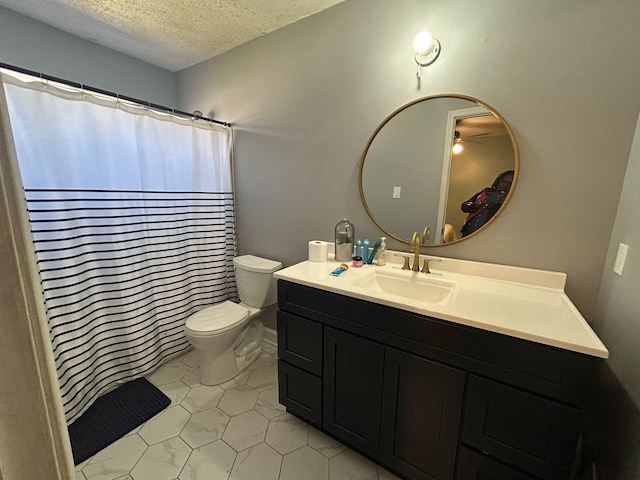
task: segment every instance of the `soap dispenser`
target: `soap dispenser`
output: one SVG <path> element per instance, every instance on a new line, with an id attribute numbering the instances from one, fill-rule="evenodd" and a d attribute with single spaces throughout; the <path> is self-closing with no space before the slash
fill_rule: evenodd
<path id="1" fill-rule="evenodd" d="M 335 261 L 346 262 L 351 261 L 354 253 L 354 249 L 355 227 L 345 218 L 335 226 Z"/>
<path id="2" fill-rule="evenodd" d="M 381 242 L 380 246 L 378 250 L 377 260 L 377 264 L 380 266 L 384 266 L 386 263 L 384 256 L 386 252 L 386 242 L 385 244 L 386 237 L 381 237 Z"/>

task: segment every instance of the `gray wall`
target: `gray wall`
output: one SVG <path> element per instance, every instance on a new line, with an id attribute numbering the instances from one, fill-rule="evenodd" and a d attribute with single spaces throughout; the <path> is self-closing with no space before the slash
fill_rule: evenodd
<path id="1" fill-rule="evenodd" d="M 596 317 L 596 330 L 610 351 L 610 358 L 601 374 L 602 380 L 594 403 L 592 436 L 602 442 L 602 447 L 594 452 L 601 470 L 605 469 L 609 474 L 606 478 L 640 478 L 640 371 L 639 364 L 640 340 L 640 298 L 637 293 L 640 280 L 640 227 L 638 220 L 640 212 L 640 121 L 637 127 L 607 256 L 600 289 Z M 620 242 L 630 246 L 622 277 L 617 275 L 611 270 Z"/>
<path id="2" fill-rule="evenodd" d="M 0 6 L 0 62 L 69 80 L 158 104 L 177 108 L 175 74 L 163 69 L 61 31 Z"/>
<path id="3" fill-rule="evenodd" d="M 640 283 L 640 227 L 638 220 L 640 216 L 640 152 L 640 122 L 638 124 L 632 150 L 609 248 L 600 291 L 596 326 L 600 336 L 607 344 L 611 352 L 609 363 L 611 367 L 625 383 L 629 385 L 629 394 L 636 404 L 640 406 L 640 370 L 637 360 L 637 356 L 640 349 L 640 299 L 638 295 Z M 619 243 L 624 243 L 630 246 L 622 277 L 611 271 L 618 250 Z"/>
<path id="4" fill-rule="evenodd" d="M 238 250 L 281 260 L 287 265 L 306 259 L 308 239 L 332 239 L 334 225 L 345 215 L 354 223 L 358 236 L 375 238 L 381 234 L 361 206 L 357 180 L 359 159 L 370 134 L 389 113 L 410 100 L 427 94 L 455 92 L 485 100 L 508 120 L 520 145 L 521 176 L 509 206 L 487 232 L 467 242 L 429 250 L 432 254 L 568 272 L 567 292 L 587 318 L 592 321 L 599 285 L 633 135 L 640 94 L 640 32 L 636 24 L 640 6 L 636 1 L 586 2 L 580 0 L 507 2 L 500 0 L 450 2 L 445 0 L 350 0 L 177 74 L 179 105 L 188 111 L 198 108 L 234 124 L 238 203 Z M 443 44 L 438 62 L 423 70 L 422 88 L 418 89 L 411 45 L 415 34 L 426 27 Z M 389 248 L 407 248 L 390 242 Z"/>

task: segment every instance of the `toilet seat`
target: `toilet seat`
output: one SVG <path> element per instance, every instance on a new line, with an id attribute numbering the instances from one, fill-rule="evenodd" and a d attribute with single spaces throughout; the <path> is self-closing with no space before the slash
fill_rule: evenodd
<path id="1" fill-rule="evenodd" d="M 248 309 L 231 301 L 227 301 L 205 308 L 196 313 L 187 319 L 185 327 L 191 332 L 197 335 L 213 335 L 222 333 L 231 330 L 246 320 L 250 313 Z"/>

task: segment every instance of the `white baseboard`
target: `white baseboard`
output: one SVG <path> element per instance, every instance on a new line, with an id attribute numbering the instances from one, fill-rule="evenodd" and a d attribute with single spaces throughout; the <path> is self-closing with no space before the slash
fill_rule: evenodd
<path id="1" fill-rule="evenodd" d="M 263 341 L 265 341 L 275 346 L 277 346 L 277 334 L 276 330 L 266 327 L 264 327 L 263 332 Z"/>

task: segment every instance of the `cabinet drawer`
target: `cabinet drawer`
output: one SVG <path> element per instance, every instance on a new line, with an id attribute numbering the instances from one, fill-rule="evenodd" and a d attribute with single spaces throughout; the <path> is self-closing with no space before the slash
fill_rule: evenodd
<path id="1" fill-rule="evenodd" d="M 489 457 L 463 446 L 461 447 L 456 477 L 456 480 L 535 480 L 534 478 L 517 471 L 508 466 L 504 465 Z"/>
<path id="2" fill-rule="evenodd" d="M 569 479 L 580 430 L 581 414 L 577 410 L 544 398 L 478 377 L 472 376 L 469 383 L 463 433 L 463 442 L 500 459 L 507 463 L 532 474 L 547 479 Z"/>
<path id="3" fill-rule="evenodd" d="M 290 364 L 300 368 L 318 376 L 322 376 L 322 324 L 279 310 L 277 313 L 277 320 L 278 354 L 279 358 Z"/>
<path id="4" fill-rule="evenodd" d="M 288 364 L 282 360 L 278 360 L 278 371 L 279 401 L 286 407 L 289 412 L 297 415 L 315 425 L 320 426 L 322 422 L 322 380 L 317 377 L 294 366 Z"/>

